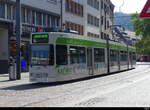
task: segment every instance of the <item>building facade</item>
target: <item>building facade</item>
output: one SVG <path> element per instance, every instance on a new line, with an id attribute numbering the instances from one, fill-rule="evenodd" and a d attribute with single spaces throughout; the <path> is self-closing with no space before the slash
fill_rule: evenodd
<path id="1" fill-rule="evenodd" d="M 100 21 L 101 29 L 100 27 L 101 30 L 100 31 L 102 40 L 103 39 L 108 38 L 112 40 L 113 39 L 112 32 L 113 34 L 112 29 L 113 22 L 114 10 L 114 6 L 110 0 L 101 0 L 101 7 L 100 5 L 101 9 L 101 13 L 100 11 L 101 15 L 100 14 L 101 18 L 101 23 Z"/>
<path id="2" fill-rule="evenodd" d="M 71 28 L 71 30 L 79 31 L 78 32 L 79 34 L 93 38 L 100 38 L 104 39 L 106 37 L 112 38 L 112 31 L 111 27 L 113 24 L 113 18 L 114 6 L 110 0 L 63 0 L 63 5 L 62 3 L 63 9 L 63 24 L 67 27 Z"/>
<path id="3" fill-rule="evenodd" d="M 56 0 L 21 0 L 21 24 L 22 22 L 21 31 L 21 51 L 22 49 L 21 55 L 23 58 L 28 59 L 28 49 L 30 38 L 30 33 L 32 32 L 36 32 L 39 26 L 43 27 L 43 31 L 44 29 L 48 29 L 58 27 L 60 26 L 60 1 Z M 16 21 L 15 22 L 16 16 L 16 9 L 15 4 L 16 0 L 0 0 L 0 64 L 1 70 L 0 68 L 0 73 L 8 73 L 8 66 L 9 66 L 8 62 L 9 56 L 11 56 L 15 57 L 16 55 L 16 35 L 15 31 Z"/>
<path id="4" fill-rule="evenodd" d="M 137 41 L 141 40 L 142 36 L 137 36 L 135 32 L 130 32 L 132 31 L 127 30 L 123 27 L 120 25 L 114 25 L 112 29 L 113 29 L 113 40 L 117 42 L 121 42 L 120 43 L 132 46 L 134 46 L 136 42 L 139 42 Z"/>
<path id="5" fill-rule="evenodd" d="M 85 28 L 86 30 L 85 33 L 86 31 L 85 35 L 92 38 L 100 38 L 100 27 L 101 29 L 100 22 L 100 14 L 101 16 L 100 12 L 101 10 L 100 6 L 101 0 L 87 0 L 86 3 L 87 4 L 85 8 L 85 14 L 86 12 L 85 19 L 86 19 L 85 26 L 86 24 Z"/>
<path id="6" fill-rule="evenodd" d="M 21 42 L 21 56 L 27 60 L 30 58 L 28 58 L 29 53 L 28 49 L 30 38 L 30 33 L 32 32 L 36 32 L 38 29 L 38 27 L 42 27 L 42 31 L 51 31 L 55 28 L 62 26 L 66 26 L 64 27 L 76 31 L 79 35 L 83 35 L 86 37 L 102 39 L 109 37 L 110 40 L 112 36 L 111 24 L 112 26 L 113 22 L 113 16 L 114 6 L 111 2 L 110 0 L 20 0 L 21 2 Z M 11 56 L 15 57 L 16 55 L 16 34 L 15 29 L 16 25 L 15 21 L 16 17 L 16 8 L 15 6 L 16 0 L 0 0 L 0 67 L 2 67 L 0 71 L 2 73 L 8 73 L 8 62 L 9 56 Z"/>
<path id="7" fill-rule="evenodd" d="M 85 26 L 84 15 L 85 17 L 84 12 L 84 8 L 85 4 L 83 3 L 87 0 L 62 0 L 63 4 L 62 2 L 62 11 L 63 9 L 62 14 L 62 21 L 64 26 L 65 24 L 65 27 L 70 28 L 72 30 L 77 31 L 80 35 L 84 35 Z"/>

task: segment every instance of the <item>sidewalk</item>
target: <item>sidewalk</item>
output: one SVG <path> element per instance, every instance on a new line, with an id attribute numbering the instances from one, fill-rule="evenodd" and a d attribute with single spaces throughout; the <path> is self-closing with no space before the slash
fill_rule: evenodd
<path id="1" fill-rule="evenodd" d="M 0 75 L 0 89 L 6 87 L 15 86 L 20 85 L 29 84 L 30 83 L 29 80 L 29 73 L 28 72 L 26 73 L 21 73 L 21 80 L 17 80 L 11 81 L 9 79 L 9 74 L 4 74 Z"/>
<path id="2" fill-rule="evenodd" d="M 9 79 L 9 74 L 0 74 L 0 91 L 1 89 L 1 88 L 14 86 L 21 85 L 31 84 L 33 83 L 29 82 L 29 72 L 25 72 L 27 73 L 21 73 L 21 80 L 17 80 L 11 81 Z M 140 65 L 150 65 L 150 62 L 137 62 L 137 66 Z"/>
<path id="3" fill-rule="evenodd" d="M 140 65 L 150 65 L 150 62 L 138 62 L 135 64 Z"/>

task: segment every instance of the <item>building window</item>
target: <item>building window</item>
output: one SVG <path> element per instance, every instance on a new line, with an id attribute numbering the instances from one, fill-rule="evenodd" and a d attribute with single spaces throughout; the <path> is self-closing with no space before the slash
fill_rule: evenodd
<path id="1" fill-rule="evenodd" d="M 94 26 L 99 27 L 99 18 L 93 16 L 89 14 L 87 16 L 87 23 Z"/>
<path id="2" fill-rule="evenodd" d="M 11 16 L 12 16 L 11 11 L 11 4 L 7 4 L 7 19 L 11 20 L 12 19 Z"/>
<path id="3" fill-rule="evenodd" d="M 111 27 L 108 25 L 110 25 L 108 20 L 107 23 L 107 28 Z"/>
<path id="4" fill-rule="evenodd" d="M 0 18 L 5 18 L 5 3 L 1 2 L 0 3 Z"/>
<path id="5" fill-rule="evenodd" d="M 60 20 L 61 19 L 57 18 L 57 27 L 61 26 L 60 25 Z"/>
<path id="6" fill-rule="evenodd" d="M 50 28 L 51 26 L 51 17 L 52 16 L 48 15 L 47 23 Z"/>
<path id="7" fill-rule="evenodd" d="M 56 5 L 57 4 L 57 0 L 48 0 L 46 1 Z"/>
<path id="8" fill-rule="evenodd" d="M 104 34 L 105 33 L 101 32 L 101 39 L 104 39 Z"/>
<path id="9" fill-rule="evenodd" d="M 99 1 L 97 0 L 87 0 L 87 4 L 96 9 L 99 10 Z"/>
<path id="10" fill-rule="evenodd" d="M 35 24 L 35 11 L 32 11 L 32 24 Z"/>
<path id="11" fill-rule="evenodd" d="M 17 19 L 16 18 L 16 8 L 17 7 L 13 6 L 13 15 L 12 13 L 13 17 L 13 20 Z"/>
<path id="12" fill-rule="evenodd" d="M 56 27 L 56 21 L 55 16 L 54 18 L 52 15 L 51 20 L 52 27 Z"/>
<path id="13" fill-rule="evenodd" d="M 66 21 L 66 25 L 65 23 L 66 28 L 70 28 L 70 29 L 78 32 L 80 36 L 81 35 L 84 35 L 84 26 L 79 24 L 74 23 Z"/>
<path id="14" fill-rule="evenodd" d="M 32 17 L 31 12 L 28 8 L 27 11 L 27 23 L 31 24 L 32 19 L 31 15 Z"/>
<path id="15" fill-rule="evenodd" d="M 82 5 L 71 0 L 66 0 L 66 8 L 65 8 L 67 13 L 68 12 L 69 12 L 76 15 L 84 17 L 83 16 L 83 5 Z"/>
<path id="16" fill-rule="evenodd" d="M 36 15 L 36 24 L 38 25 L 42 25 L 42 16 L 41 12 L 37 12 Z"/>
<path id="17" fill-rule="evenodd" d="M 88 32 L 87 35 L 88 37 L 99 38 L 99 34 L 95 34 L 95 33 Z"/>
<path id="18" fill-rule="evenodd" d="M 104 4 L 102 0 L 101 2 L 101 9 L 105 8 L 104 7 Z"/>
<path id="19" fill-rule="evenodd" d="M 105 25 L 104 23 L 105 31 L 107 29 L 107 25 L 106 16 L 105 19 Z"/>
<path id="20" fill-rule="evenodd" d="M 66 3 L 65 5 L 66 11 L 69 11 L 69 0 L 66 0 L 65 4 Z"/>
<path id="21" fill-rule="evenodd" d="M 21 18 L 23 23 L 26 23 L 26 19 L 25 16 L 26 18 L 25 8 L 22 8 L 21 10 L 21 14 L 22 18 Z"/>
<path id="22" fill-rule="evenodd" d="M 47 21 L 46 23 L 47 19 L 47 15 L 45 14 L 43 14 L 43 26 L 46 26 L 47 25 Z"/>
<path id="23" fill-rule="evenodd" d="M 104 23 L 104 17 L 102 15 L 101 20 L 101 25 L 105 24 Z"/>

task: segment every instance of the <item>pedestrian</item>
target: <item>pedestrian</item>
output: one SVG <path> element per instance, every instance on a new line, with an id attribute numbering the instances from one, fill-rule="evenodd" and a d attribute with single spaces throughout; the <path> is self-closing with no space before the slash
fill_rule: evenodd
<path id="1" fill-rule="evenodd" d="M 26 72 L 27 66 L 27 62 L 24 57 L 21 61 L 21 68 L 23 72 Z"/>

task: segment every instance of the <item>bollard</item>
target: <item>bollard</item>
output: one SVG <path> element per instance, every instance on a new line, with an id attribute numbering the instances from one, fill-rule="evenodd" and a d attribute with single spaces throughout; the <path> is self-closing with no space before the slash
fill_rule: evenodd
<path id="1" fill-rule="evenodd" d="M 16 76 L 16 64 L 14 60 L 15 59 L 11 59 L 11 61 L 9 67 L 9 80 L 16 80 L 17 79 Z"/>

